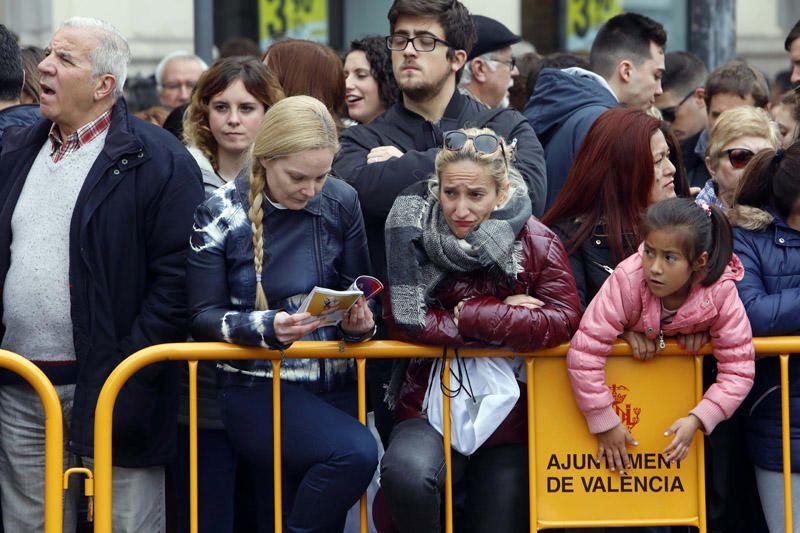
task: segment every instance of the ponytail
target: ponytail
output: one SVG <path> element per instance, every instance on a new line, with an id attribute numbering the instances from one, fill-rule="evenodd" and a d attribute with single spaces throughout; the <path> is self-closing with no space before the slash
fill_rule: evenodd
<path id="1" fill-rule="evenodd" d="M 786 149 L 766 150 L 758 153 L 748 166 L 736 193 L 736 204 L 748 206 L 760 209 L 767 207 L 773 208 L 782 219 L 786 220 L 790 214 L 796 201 L 800 196 L 800 180 L 796 177 L 800 175 L 800 143 L 795 143 Z"/>
<path id="2" fill-rule="evenodd" d="M 705 278 L 701 281 L 701 285 L 707 287 L 715 283 L 721 276 L 731 259 L 733 252 L 733 243 L 732 230 L 729 221 L 723 212 L 717 206 L 705 206 L 709 209 L 710 215 L 710 240 L 707 244 L 706 250 L 708 253 L 707 273 Z"/>
<path id="3" fill-rule="evenodd" d="M 772 204 L 772 200 L 774 196 L 773 185 L 773 178 L 781 158 L 776 156 L 776 151 L 768 149 L 757 153 L 746 168 L 736 190 L 734 201 L 734 205 L 744 205 L 759 208 Z"/>

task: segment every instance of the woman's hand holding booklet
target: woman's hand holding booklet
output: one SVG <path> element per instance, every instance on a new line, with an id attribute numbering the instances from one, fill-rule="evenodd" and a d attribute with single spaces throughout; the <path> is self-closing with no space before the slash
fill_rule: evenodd
<path id="1" fill-rule="evenodd" d="M 383 289 L 383 284 L 376 278 L 364 275 L 357 277 L 347 290 L 339 291 L 315 286 L 304 300 L 297 312 L 308 312 L 312 316 L 304 323 L 309 323 L 319 318 L 319 327 L 335 325 L 341 322 L 345 315 L 362 295 L 366 301 L 379 294 Z"/>

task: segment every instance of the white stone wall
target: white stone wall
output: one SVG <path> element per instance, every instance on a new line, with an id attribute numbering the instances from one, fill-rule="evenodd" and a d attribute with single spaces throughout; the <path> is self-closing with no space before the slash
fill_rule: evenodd
<path id="1" fill-rule="evenodd" d="M 521 30 L 521 23 L 520 0 L 462 0 L 463 4 L 469 9 L 470 13 L 483 15 L 492 18 L 501 22 L 516 34 L 520 34 Z"/>
<path id="2" fill-rule="evenodd" d="M 746 60 L 762 70 L 771 80 L 777 72 L 789 68 L 789 62 L 783 45 L 786 36 L 794 21 L 782 20 L 786 19 L 787 13 L 781 9 L 781 0 L 737 0 L 736 7 L 737 56 Z"/>
<path id="3" fill-rule="evenodd" d="M 130 70 L 131 75 L 152 73 L 161 57 L 174 50 L 193 50 L 193 0 L 0 0 L 0 21 L 19 34 L 21 43 L 45 47 L 54 31 L 65 18 L 72 16 L 88 16 L 103 19 L 115 25 L 127 38 L 131 47 L 133 58 Z"/>

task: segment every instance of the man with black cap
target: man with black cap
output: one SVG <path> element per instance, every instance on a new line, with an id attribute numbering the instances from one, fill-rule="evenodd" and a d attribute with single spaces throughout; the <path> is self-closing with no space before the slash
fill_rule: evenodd
<path id="1" fill-rule="evenodd" d="M 472 16 L 477 32 L 477 41 L 468 57 L 459 86 L 462 92 L 467 94 L 491 108 L 506 108 L 509 103 L 508 91 L 514 85 L 514 77 L 519 75 L 512 52 L 511 45 L 521 41 L 520 37 L 512 32 L 503 24 L 493 19 L 479 15 Z"/>

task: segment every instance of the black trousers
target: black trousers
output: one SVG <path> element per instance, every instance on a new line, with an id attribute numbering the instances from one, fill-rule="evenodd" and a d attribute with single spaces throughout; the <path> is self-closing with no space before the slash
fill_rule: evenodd
<path id="1" fill-rule="evenodd" d="M 511 444 L 480 449 L 469 458 L 453 450 L 452 455 L 454 507 L 454 531 L 461 533 L 520 533 L 529 531 L 528 478 L 527 444 Z M 401 533 L 438 533 L 443 530 L 443 521 L 445 468 L 442 436 L 425 419 L 412 419 L 397 424 L 392 432 L 389 445 L 381 463 L 381 484 L 395 524 Z"/>

